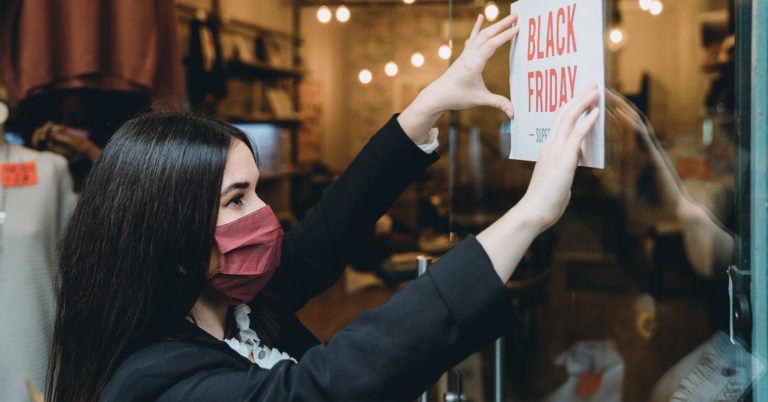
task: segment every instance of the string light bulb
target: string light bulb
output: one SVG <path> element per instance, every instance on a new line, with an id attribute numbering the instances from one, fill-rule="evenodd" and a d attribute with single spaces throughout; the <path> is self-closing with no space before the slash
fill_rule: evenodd
<path id="1" fill-rule="evenodd" d="M 658 15 L 662 12 L 663 8 L 662 2 L 657 0 L 652 2 L 650 8 L 650 13 L 653 15 Z"/>
<path id="2" fill-rule="evenodd" d="M 639 0 L 639 7 L 644 11 L 648 11 L 650 8 L 653 0 Z"/>
<path id="3" fill-rule="evenodd" d="M 414 2 L 414 0 L 404 0 L 402 1 L 406 4 L 413 4 Z"/>
<path id="4" fill-rule="evenodd" d="M 317 12 L 317 17 L 318 21 L 324 24 L 329 22 L 332 18 L 332 14 L 330 9 L 328 6 L 324 5 L 320 7 L 319 8 Z"/>
<path id="5" fill-rule="evenodd" d="M 615 44 L 616 44 L 620 43 L 623 39 L 623 33 L 619 28 L 615 28 L 610 31 L 609 37 L 611 41 Z"/>
<path id="6" fill-rule="evenodd" d="M 349 8 L 342 4 L 342 5 L 337 8 L 336 13 L 336 19 L 340 22 L 344 23 L 348 21 L 349 21 L 351 14 Z"/>
<path id="7" fill-rule="evenodd" d="M 372 74 L 370 70 L 366 69 L 362 69 L 359 73 L 358 77 L 360 82 L 363 84 L 369 84 L 372 80 Z"/>
<path id="8" fill-rule="evenodd" d="M 448 60 L 451 56 L 451 51 L 450 47 L 446 45 L 442 45 L 439 49 L 438 54 L 441 59 Z"/>
<path id="9" fill-rule="evenodd" d="M 495 21 L 499 14 L 499 10 L 498 7 L 495 2 L 491 1 L 486 4 L 486 6 L 484 10 L 484 14 L 487 20 L 490 21 Z"/>
<path id="10" fill-rule="evenodd" d="M 412 65 L 416 67 L 420 67 L 424 64 L 425 60 L 424 56 L 419 52 L 415 52 L 411 57 L 411 61 Z"/>
<path id="11" fill-rule="evenodd" d="M 385 66 L 385 72 L 387 76 L 394 77 L 398 72 L 398 67 L 396 63 L 392 61 L 389 61 Z"/>

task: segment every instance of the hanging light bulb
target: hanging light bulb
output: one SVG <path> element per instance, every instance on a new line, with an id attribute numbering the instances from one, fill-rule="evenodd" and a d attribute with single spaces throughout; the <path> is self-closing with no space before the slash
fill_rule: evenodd
<path id="1" fill-rule="evenodd" d="M 650 13 L 653 15 L 658 15 L 662 12 L 663 8 L 661 1 L 653 1 L 651 4 L 650 9 Z"/>
<path id="2" fill-rule="evenodd" d="M 391 77 L 395 76 L 398 72 L 398 68 L 397 64 L 391 61 L 387 63 L 385 67 L 385 71 L 386 75 Z"/>
<path id="3" fill-rule="evenodd" d="M 643 11 L 647 11 L 650 9 L 652 2 L 652 0 L 639 0 L 639 6 Z"/>
<path id="4" fill-rule="evenodd" d="M 330 9 L 328 6 L 324 5 L 318 9 L 317 14 L 318 21 L 324 24 L 329 22 L 332 18 L 332 14 Z"/>
<path id="5" fill-rule="evenodd" d="M 495 2 L 491 1 L 486 4 L 484 11 L 485 16 L 488 21 L 493 21 L 497 18 L 499 14 L 499 10 Z"/>
<path id="6" fill-rule="evenodd" d="M 619 28 L 615 28 L 610 31 L 609 37 L 611 41 L 615 44 L 616 44 L 620 43 L 623 39 L 623 33 Z"/>
<path id="7" fill-rule="evenodd" d="M 450 58 L 451 56 L 451 48 L 446 45 L 442 45 L 439 49 L 438 54 L 441 59 L 445 59 L 446 60 Z"/>
<path id="8" fill-rule="evenodd" d="M 366 69 L 362 69 L 359 74 L 358 76 L 359 80 L 362 84 L 369 84 L 372 80 L 372 74 L 370 70 Z"/>
<path id="9" fill-rule="evenodd" d="M 417 52 L 412 55 L 411 60 L 412 65 L 416 67 L 421 67 L 424 63 L 425 59 L 423 55 L 419 52 Z"/>
<path id="10" fill-rule="evenodd" d="M 414 2 L 414 0 L 404 0 L 402 1 L 406 4 L 413 4 Z"/>
<path id="11" fill-rule="evenodd" d="M 344 5 L 342 5 L 337 8 L 336 13 L 336 19 L 340 22 L 344 23 L 347 22 L 350 18 L 351 14 L 349 9 Z"/>

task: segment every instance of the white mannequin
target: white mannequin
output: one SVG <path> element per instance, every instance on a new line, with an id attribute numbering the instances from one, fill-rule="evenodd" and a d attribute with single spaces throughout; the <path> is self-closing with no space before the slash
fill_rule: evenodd
<path id="1" fill-rule="evenodd" d="M 12 187 L 0 186 L 0 215 L 5 214 L 4 222 L 0 225 L 0 304 L 0 359 L 3 363 L 0 369 L 0 400 L 30 400 L 23 380 L 29 378 L 37 388 L 43 389 L 54 320 L 56 294 L 58 287 L 57 260 L 57 247 L 76 201 L 66 160 L 61 156 L 48 152 L 40 152 L 6 142 L 3 124 L 7 117 L 7 107 L 0 101 L 0 163 L 35 162 L 38 183 L 32 186 Z"/>

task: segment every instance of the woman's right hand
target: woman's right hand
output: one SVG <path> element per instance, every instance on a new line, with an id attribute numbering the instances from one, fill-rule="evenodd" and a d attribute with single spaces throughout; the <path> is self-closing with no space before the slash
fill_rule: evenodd
<path id="1" fill-rule="evenodd" d="M 563 213 L 569 200 L 575 170 L 580 158 L 580 145 L 598 118 L 600 112 L 597 107 L 588 112 L 585 118 L 576 124 L 579 117 L 597 101 L 599 93 L 596 83 L 592 83 L 558 111 L 552 128 L 542 147 L 527 191 L 522 200 L 496 222 L 477 235 L 477 240 L 483 247 L 500 279 L 505 282 L 509 279 L 529 246 L 540 233 L 555 223 Z"/>
<path id="2" fill-rule="evenodd" d="M 598 99 L 599 94 L 597 85 L 593 82 L 557 112 L 552 128 L 543 144 L 526 193 L 518 205 L 535 219 L 542 231 L 554 224 L 562 215 L 570 198 L 570 189 L 572 185 L 575 170 L 580 159 L 580 145 L 596 121 L 599 115 L 599 109 L 595 107 L 576 125 L 578 118 L 592 106 Z"/>

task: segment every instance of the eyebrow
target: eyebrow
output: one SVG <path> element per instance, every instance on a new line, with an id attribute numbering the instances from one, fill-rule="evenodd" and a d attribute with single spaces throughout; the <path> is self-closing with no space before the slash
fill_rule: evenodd
<path id="1" fill-rule="evenodd" d="M 250 185 L 250 183 L 246 181 L 242 181 L 244 182 L 238 182 L 231 184 L 222 191 L 221 196 L 222 197 L 223 197 L 229 193 L 236 189 L 247 189 Z"/>

